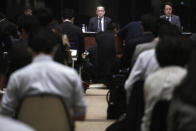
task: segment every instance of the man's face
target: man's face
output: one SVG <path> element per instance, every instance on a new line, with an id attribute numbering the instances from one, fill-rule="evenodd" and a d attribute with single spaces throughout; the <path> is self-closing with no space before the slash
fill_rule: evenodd
<path id="1" fill-rule="evenodd" d="M 26 9 L 24 12 L 25 15 L 32 15 L 32 10 L 30 9 Z"/>
<path id="2" fill-rule="evenodd" d="M 164 12 L 166 16 L 171 16 L 172 12 L 172 7 L 169 5 L 165 5 Z"/>
<path id="3" fill-rule="evenodd" d="M 105 11 L 104 7 L 98 6 L 100 7 L 97 7 L 96 13 L 99 18 L 102 18 L 104 16 L 105 12 Z"/>

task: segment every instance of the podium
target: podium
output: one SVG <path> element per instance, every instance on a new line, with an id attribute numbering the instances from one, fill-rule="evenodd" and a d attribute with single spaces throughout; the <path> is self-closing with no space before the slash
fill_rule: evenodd
<path id="1" fill-rule="evenodd" d="M 85 50 L 88 50 L 91 46 L 96 45 L 96 41 L 95 38 L 96 32 L 85 32 L 83 33 L 84 41 Z"/>

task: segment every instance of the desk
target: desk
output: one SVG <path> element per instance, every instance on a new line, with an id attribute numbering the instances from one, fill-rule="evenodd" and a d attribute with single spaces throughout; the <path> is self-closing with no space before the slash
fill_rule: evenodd
<path id="1" fill-rule="evenodd" d="M 84 38 L 85 50 L 88 50 L 91 46 L 96 45 L 96 42 L 95 38 L 96 32 L 84 32 L 83 34 Z"/>
<path id="2" fill-rule="evenodd" d="M 83 33 L 84 38 L 85 50 L 88 50 L 91 46 L 96 45 L 96 41 L 95 38 L 96 32 L 87 32 Z M 122 43 L 121 45 L 120 40 L 118 36 L 114 36 L 114 42 L 116 50 L 117 55 L 118 54 L 122 52 Z"/>
<path id="3" fill-rule="evenodd" d="M 191 32 L 182 32 L 181 34 L 185 39 L 189 39 L 192 34 Z"/>

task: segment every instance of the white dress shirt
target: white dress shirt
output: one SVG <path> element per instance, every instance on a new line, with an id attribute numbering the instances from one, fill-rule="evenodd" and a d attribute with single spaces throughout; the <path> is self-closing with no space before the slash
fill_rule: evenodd
<path id="1" fill-rule="evenodd" d="M 84 114 L 85 113 L 86 105 L 83 98 L 84 94 L 81 82 L 81 80 L 76 71 L 66 66 L 53 61 L 51 57 L 48 55 L 41 55 L 34 58 L 32 63 L 25 67 L 13 73 L 10 78 L 7 86 L 5 94 L 3 96 L 1 105 L 0 112 L 1 113 L 5 115 L 12 116 L 15 112 L 21 98 L 22 98 L 26 95 L 45 93 L 49 93 L 61 96 L 67 105 L 70 110 L 70 112 L 74 112 L 73 113 L 72 117 L 77 117 Z"/>
<path id="2" fill-rule="evenodd" d="M 152 50 L 148 50 L 141 53 L 138 57 L 136 61 L 128 78 L 125 82 L 125 89 L 127 93 L 127 100 L 129 99 L 131 92 L 132 89 L 135 82 L 139 80 L 146 80 L 144 79 L 148 77 L 147 76 L 155 71 L 159 68 L 159 66 L 156 59 L 155 54 L 155 49 L 150 49 Z"/>
<path id="3" fill-rule="evenodd" d="M 166 21 L 168 19 L 170 23 L 171 21 L 171 16 L 166 16 Z"/>
<path id="4" fill-rule="evenodd" d="M 141 131 L 149 131 L 151 116 L 153 108 L 156 103 L 159 100 L 165 99 L 166 100 L 170 100 L 172 96 L 172 93 L 174 89 L 182 80 L 185 77 L 186 73 L 186 69 L 176 66 L 168 66 L 170 67 L 161 68 L 159 69 L 155 72 L 148 76 L 148 77 L 145 82 L 144 87 L 144 96 L 145 106 L 144 115 L 142 120 Z"/>
<path id="5" fill-rule="evenodd" d="M 35 131 L 34 129 L 30 127 L 25 124 L 10 118 L 8 118 L 4 116 L 1 116 L 0 114 L 0 131 Z"/>

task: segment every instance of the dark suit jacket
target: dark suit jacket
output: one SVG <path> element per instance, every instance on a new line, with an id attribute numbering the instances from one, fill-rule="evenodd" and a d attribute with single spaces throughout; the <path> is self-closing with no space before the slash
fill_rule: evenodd
<path id="1" fill-rule="evenodd" d="M 98 56 L 97 61 L 98 73 L 99 77 L 106 76 L 110 76 L 112 74 L 115 60 L 115 52 L 116 54 L 115 50 L 114 37 L 114 33 L 111 31 L 107 31 L 99 33 L 98 33 L 95 38 L 96 38 L 97 48 L 97 58 Z"/>
<path id="2" fill-rule="evenodd" d="M 9 68 L 7 73 L 8 77 L 8 79 L 11 74 L 12 73 L 18 69 L 23 67 L 29 64 L 30 62 L 31 64 L 32 57 L 30 53 L 28 51 L 28 46 L 27 42 L 21 39 L 18 40 L 14 42 L 13 43 L 11 47 L 10 49 L 9 47 L 8 54 L 9 64 Z"/>
<path id="3" fill-rule="evenodd" d="M 142 27 L 140 23 L 138 22 L 140 21 L 135 21 L 131 22 L 126 25 L 122 28 L 120 30 L 118 33 L 118 37 L 119 36 L 121 40 L 125 40 L 126 43 L 130 40 L 140 36 L 142 35 Z"/>
<path id="4" fill-rule="evenodd" d="M 122 62 L 121 60 L 123 68 L 129 68 L 131 65 L 132 57 L 135 50 L 135 47 L 140 44 L 148 42 L 151 42 L 153 39 L 153 34 L 151 33 L 144 33 L 143 35 L 134 39 L 129 40 L 126 44 L 123 51 Z"/>
<path id="5" fill-rule="evenodd" d="M 81 59 L 81 55 L 84 51 L 85 50 L 84 47 L 84 41 L 82 31 L 80 28 L 70 22 L 65 22 L 59 25 L 59 26 L 61 29 L 63 33 L 63 34 L 67 34 L 70 44 L 71 45 L 70 49 L 76 49 L 77 51 L 78 57 L 80 61 Z"/>
<path id="6" fill-rule="evenodd" d="M 88 31 L 97 32 L 98 22 L 98 17 L 97 16 L 95 17 L 91 17 L 89 21 L 88 30 Z M 107 17 L 104 16 L 104 32 L 106 30 L 108 23 L 112 22 L 111 21 L 111 18 Z"/>
<path id="7" fill-rule="evenodd" d="M 181 24 L 179 16 L 173 15 L 172 13 L 171 18 L 171 19 L 170 23 L 175 25 L 179 27 L 180 29 L 181 25 Z M 166 15 L 163 15 L 159 17 L 162 19 L 166 19 Z"/>

